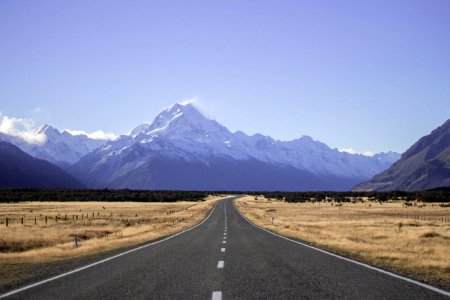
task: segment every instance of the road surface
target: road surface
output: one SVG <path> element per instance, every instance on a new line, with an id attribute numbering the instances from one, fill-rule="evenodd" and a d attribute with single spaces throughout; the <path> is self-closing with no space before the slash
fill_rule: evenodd
<path id="1" fill-rule="evenodd" d="M 229 198 L 218 203 L 207 219 L 200 225 L 188 231 L 168 239 L 139 249 L 75 272 L 12 293 L 5 298 L 24 299 L 219 299 L 450 299 L 447 295 L 428 289 L 418 285 L 301 245 L 266 232 L 252 225 L 241 216 L 232 203 L 234 198 Z"/>

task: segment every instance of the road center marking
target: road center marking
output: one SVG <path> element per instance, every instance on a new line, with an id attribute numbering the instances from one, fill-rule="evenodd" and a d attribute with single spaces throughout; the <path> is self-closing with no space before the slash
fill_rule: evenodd
<path id="1" fill-rule="evenodd" d="M 223 243 L 224 244 L 227 242 L 224 240 Z"/>
<path id="2" fill-rule="evenodd" d="M 222 292 L 220 291 L 214 291 L 212 294 L 212 298 L 210 299 L 215 300 L 222 300 Z"/>
<path id="3" fill-rule="evenodd" d="M 225 252 L 225 248 L 221 248 L 221 252 Z"/>
<path id="4" fill-rule="evenodd" d="M 427 284 L 423 283 L 417 281 L 385 270 L 363 263 L 343 256 L 338 255 L 316 247 L 312 246 L 278 234 L 267 229 L 261 227 L 253 223 L 246 217 L 241 213 L 234 203 L 233 204 L 235 209 L 243 219 L 247 221 L 251 225 L 257 228 L 270 234 L 280 238 L 297 244 L 310 249 L 329 255 L 338 259 L 343 260 L 380 273 L 408 282 L 446 296 L 450 296 L 450 292 L 441 289 Z"/>
<path id="5" fill-rule="evenodd" d="M 78 268 L 55 276 L 44 280 L 39 281 L 34 283 L 0 295 L 0 299 L 14 295 L 23 291 L 28 290 L 33 288 L 58 279 L 90 268 L 104 263 L 113 260 L 117 258 L 140 250 L 163 242 L 176 237 L 196 228 L 200 226 L 208 220 L 215 210 L 217 203 L 216 203 L 206 218 L 198 224 L 191 227 L 183 231 L 169 236 L 160 240 L 154 241 L 132 249 L 117 254 Z"/>
<path id="6" fill-rule="evenodd" d="M 223 269 L 224 267 L 224 261 L 219 261 L 217 267 L 219 269 Z"/>

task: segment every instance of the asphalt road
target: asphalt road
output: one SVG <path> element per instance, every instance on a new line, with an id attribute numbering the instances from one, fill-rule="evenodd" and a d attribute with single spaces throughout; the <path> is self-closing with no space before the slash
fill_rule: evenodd
<path id="1" fill-rule="evenodd" d="M 206 221 L 197 227 L 174 237 L 120 256 L 84 269 L 12 294 L 6 298 L 29 299 L 192 299 L 449 299 L 449 297 L 417 285 L 341 259 L 301 245 L 266 232 L 248 223 L 234 207 L 231 198 L 218 203 Z"/>

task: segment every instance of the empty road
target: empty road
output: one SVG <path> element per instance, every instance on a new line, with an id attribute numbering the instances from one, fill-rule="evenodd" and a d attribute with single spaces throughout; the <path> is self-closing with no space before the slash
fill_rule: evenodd
<path id="1" fill-rule="evenodd" d="M 6 295 L 6 298 L 23 299 L 181 299 L 450 299 L 446 295 L 327 254 L 301 245 L 266 232 L 248 223 L 235 208 L 232 202 L 234 198 L 230 198 L 218 203 L 207 219 L 200 225 L 188 231 L 166 240 L 147 246 L 73 273 Z"/>

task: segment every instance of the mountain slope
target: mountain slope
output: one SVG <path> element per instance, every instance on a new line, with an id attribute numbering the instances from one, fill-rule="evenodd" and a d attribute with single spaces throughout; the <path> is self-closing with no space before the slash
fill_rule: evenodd
<path id="1" fill-rule="evenodd" d="M 260 189 L 298 190 L 331 189 L 345 190 L 387 168 L 398 156 L 394 153 L 385 153 L 370 157 L 340 152 L 306 136 L 292 141 L 278 141 L 260 134 L 249 136 L 242 132 L 233 133 L 214 120 L 206 118 L 192 104 L 175 104 L 161 112 L 152 123 L 139 125 L 128 135 L 124 135 L 113 141 L 107 143 L 86 155 L 70 169 L 75 174 L 87 185 L 98 188 L 106 187 L 113 188 L 159 189 L 163 188 L 180 189 L 239 189 L 243 190 Z"/>
<path id="2" fill-rule="evenodd" d="M 35 134 L 44 136 L 44 142 L 40 144 L 35 144 L 27 143 L 23 138 L 7 135 L 0 132 L 0 140 L 14 144 L 22 150 L 32 156 L 46 160 L 61 167 L 66 168 L 67 166 L 76 162 L 83 156 L 105 143 L 106 141 L 102 140 L 92 139 L 84 135 L 73 135 L 66 131 L 61 132 L 49 125 L 44 125 L 32 132 Z"/>
<path id="3" fill-rule="evenodd" d="M 53 188 L 82 188 L 83 186 L 79 181 L 58 167 L 53 165 L 47 161 L 35 158 L 27 154 L 11 143 L 0 141 L 0 187 L 18 187 Z"/>
<path id="4" fill-rule="evenodd" d="M 428 135 L 421 138 L 404 153 L 398 161 L 385 171 L 375 176 L 369 181 L 358 185 L 353 189 L 357 191 L 370 190 L 382 191 L 389 190 L 402 190 L 409 191 L 430 189 L 438 187 L 450 186 L 450 120 L 447 120 L 444 124 L 433 131 Z"/>

